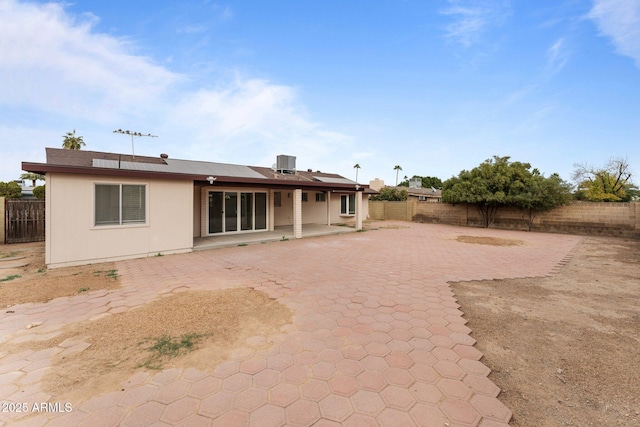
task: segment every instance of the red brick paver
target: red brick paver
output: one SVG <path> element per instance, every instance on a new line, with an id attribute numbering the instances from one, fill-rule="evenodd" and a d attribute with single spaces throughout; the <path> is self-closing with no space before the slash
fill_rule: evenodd
<path id="1" fill-rule="evenodd" d="M 508 425 L 512 412 L 497 399 L 500 390 L 487 378 L 488 373 L 448 281 L 547 276 L 565 264 L 581 237 L 407 223 L 381 223 L 381 230 L 215 250 L 187 254 L 118 262 L 117 267 L 123 281 L 120 290 L 91 292 L 44 303 L 12 306 L 13 313 L 0 313 L 0 342 L 18 343 L 45 339 L 60 333 L 65 325 L 117 314 L 149 302 L 163 294 L 193 290 L 215 290 L 250 285 L 293 309 L 293 322 L 276 335 L 252 337 L 232 353 L 229 360 L 206 371 L 173 368 L 161 372 L 135 373 L 119 388 L 101 396 L 87 396 L 83 402 L 72 402 L 72 412 L 42 413 L 0 413 L 0 424 L 18 421 L 27 425 L 208 425 L 297 426 L 346 425 L 459 426 Z M 40 383 L 56 355 L 82 353 L 89 343 L 70 340 L 55 348 L 9 355 L 0 351 L 0 397 L 3 402 L 57 402 L 56 397 L 44 393 Z M 478 245 L 456 242 L 458 235 L 490 236 L 523 241 L 521 246 Z M 27 330 L 26 325 L 43 322 Z"/>

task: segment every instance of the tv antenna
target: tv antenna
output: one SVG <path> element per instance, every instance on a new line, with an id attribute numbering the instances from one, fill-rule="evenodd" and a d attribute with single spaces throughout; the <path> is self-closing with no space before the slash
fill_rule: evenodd
<path id="1" fill-rule="evenodd" d="M 135 158 L 134 145 L 134 137 L 158 137 L 157 135 L 147 134 L 143 134 L 139 132 L 132 131 L 126 130 L 118 129 L 113 131 L 113 133 L 117 133 L 131 136 L 132 148 L 132 156 L 134 160 Z"/>

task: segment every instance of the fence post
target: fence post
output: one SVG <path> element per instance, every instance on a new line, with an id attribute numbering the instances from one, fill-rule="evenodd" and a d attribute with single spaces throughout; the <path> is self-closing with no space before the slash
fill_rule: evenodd
<path id="1" fill-rule="evenodd" d="M 5 238 L 6 218 L 5 220 L 6 210 L 5 197 L 0 197 L 0 244 L 5 244 Z"/>

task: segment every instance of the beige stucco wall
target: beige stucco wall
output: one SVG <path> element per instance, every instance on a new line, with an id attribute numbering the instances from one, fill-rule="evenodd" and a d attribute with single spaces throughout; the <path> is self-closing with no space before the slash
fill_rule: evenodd
<path id="1" fill-rule="evenodd" d="M 275 192 L 281 191 L 281 207 L 274 207 L 274 218 L 275 226 L 293 225 L 293 190 L 276 190 Z"/>
<path id="2" fill-rule="evenodd" d="M 310 191 L 307 192 L 308 202 L 302 202 L 302 218 L 304 224 L 327 224 L 327 206 L 326 197 L 324 202 L 316 202 L 316 192 Z"/>
<path id="3" fill-rule="evenodd" d="M 46 190 L 46 216 L 47 220 L 45 261 L 49 267 L 56 267 L 94 263 L 122 259 L 191 251 L 193 243 L 193 181 L 177 181 L 104 177 L 63 174 L 48 174 Z M 131 184 L 146 184 L 147 202 L 147 223 L 122 226 L 94 226 L 94 187 L 95 183 Z"/>
<path id="4" fill-rule="evenodd" d="M 327 201 L 323 202 L 316 202 L 316 192 L 312 191 L 308 191 L 308 202 L 302 202 L 302 214 L 303 224 L 327 224 Z M 282 207 L 275 207 L 275 226 L 288 225 L 293 225 L 293 191 L 282 191 Z M 326 198 L 330 197 L 330 223 L 348 223 L 357 221 L 355 216 L 345 216 L 340 214 L 340 193 L 328 193 Z M 366 196 L 363 196 L 362 209 L 363 213 L 362 220 L 368 219 L 368 205 Z"/>
<path id="5" fill-rule="evenodd" d="M 330 206 L 331 214 L 331 223 L 347 223 L 356 222 L 356 218 L 355 215 L 341 215 L 341 195 L 346 193 L 331 193 L 331 202 Z M 366 195 L 362 195 L 362 220 L 368 219 L 369 213 L 369 208 L 368 199 Z"/>

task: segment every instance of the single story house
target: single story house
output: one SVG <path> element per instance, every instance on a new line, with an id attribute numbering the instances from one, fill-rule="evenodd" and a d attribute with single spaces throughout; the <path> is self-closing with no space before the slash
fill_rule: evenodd
<path id="1" fill-rule="evenodd" d="M 441 201 L 442 195 L 442 190 L 440 189 L 430 188 L 404 187 L 403 188 L 407 190 L 409 198 L 417 198 L 418 201 L 428 202 L 432 202 L 436 203 Z"/>
<path id="2" fill-rule="evenodd" d="M 294 156 L 278 156 L 275 168 L 173 159 L 162 153 L 158 158 L 92 151 L 46 148 L 46 163 L 23 162 L 22 170 L 46 175 L 46 214 L 45 261 L 48 267 L 59 267 L 191 251 L 194 246 L 194 238 L 271 231 L 278 226 L 292 226 L 295 239 L 302 237 L 302 224 L 354 223 L 357 229 L 362 228 L 362 221 L 368 217 L 368 203 L 363 202 L 363 194 L 369 188 L 336 174 L 296 170 Z"/>
<path id="3" fill-rule="evenodd" d="M 409 187 L 394 187 L 400 190 L 407 190 L 410 200 L 416 200 L 424 202 L 432 202 L 434 203 L 441 202 L 442 194 L 442 189 L 437 189 L 432 187 L 428 188 L 422 188 L 422 182 L 421 178 L 409 178 Z M 385 187 L 384 181 L 377 178 L 370 181 L 369 186 L 371 190 L 379 191 Z"/>

